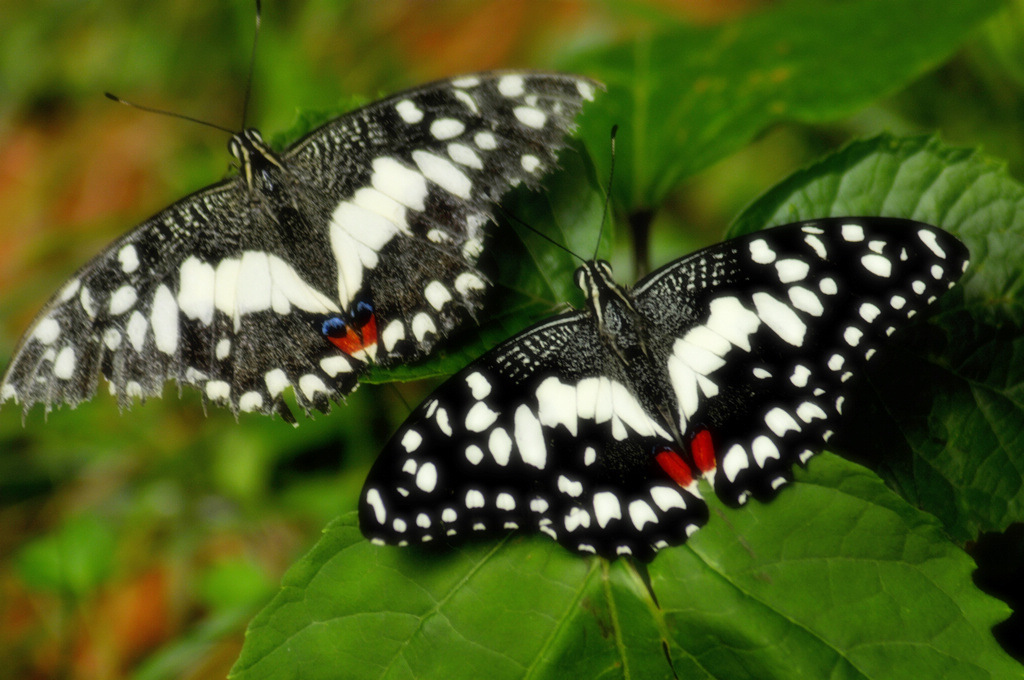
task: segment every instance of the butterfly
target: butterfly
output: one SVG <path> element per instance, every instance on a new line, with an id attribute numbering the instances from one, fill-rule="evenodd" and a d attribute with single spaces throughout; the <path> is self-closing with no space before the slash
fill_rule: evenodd
<path id="1" fill-rule="evenodd" d="M 790 479 L 794 463 L 804 464 L 827 443 L 843 410 L 845 387 L 886 338 L 955 284 L 968 265 L 968 250 L 950 234 L 920 222 L 891 218 L 827 218 L 776 227 L 711 246 L 662 267 L 630 289 L 617 284 L 606 261 L 590 261 L 577 270 L 576 282 L 586 296 L 585 308 L 548 318 L 491 350 L 445 382 L 399 426 L 370 471 L 359 501 L 360 530 L 375 543 L 403 545 L 518 529 L 539 530 L 574 552 L 651 559 L 658 550 L 682 543 L 709 519 L 696 479 L 703 476 L 722 500 L 736 507 L 751 498 L 770 501 Z"/>
<path id="2" fill-rule="evenodd" d="M 556 166 L 556 155 L 584 102 L 592 99 L 599 83 L 577 76 L 523 71 L 479 73 L 428 84 L 373 103 L 324 124 L 281 153 L 274 152 L 253 128 L 234 135 L 228 146 L 240 169 L 237 175 L 187 196 L 125 234 L 84 266 L 50 299 L 22 338 L 0 386 L 0 403 L 14 399 L 27 413 L 35 403 L 74 405 L 93 396 L 101 373 L 124 408 L 136 397 L 160 396 L 166 379 L 197 387 L 206 401 L 227 405 L 233 412 L 277 413 L 294 423 L 281 392 L 292 386 L 299 407 L 323 411 L 353 389 L 370 363 L 385 367 L 412 362 L 430 353 L 437 342 L 478 311 L 489 280 L 475 267 L 483 246 L 484 229 L 498 200 L 514 185 L 538 186 L 539 176 Z"/>

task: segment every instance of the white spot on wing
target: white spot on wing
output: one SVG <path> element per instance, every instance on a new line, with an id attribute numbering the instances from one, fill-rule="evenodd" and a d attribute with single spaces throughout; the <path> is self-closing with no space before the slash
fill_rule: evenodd
<path id="1" fill-rule="evenodd" d="M 875 305 L 871 303 L 864 303 L 860 306 L 859 313 L 862 318 L 869 323 L 873 322 L 876 317 L 880 314 L 880 309 Z"/>
<path id="2" fill-rule="evenodd" d="M 436 334 L 436 327 L 430 316 L 424 312 L 420 312 L 413 317 L 412 326 L 413 333 L 417 340 L 422 342 L 428 333 Z"/>
<path id="3" fill-rule="evenodd" d="M 284 389 L 291 384 L 286 374 L 283 370 L 278 368 L 270 371 L 265 374 L 264 379 L 269 393 L 271 397 L 275 397 L 281 393 Z"/>
<path id="4" fill-rule="evenodd" d="M 47 345 L 51 344 L 56 340 L 60 333 L 60 325 L 53 317 L 47 317 L 38 323 L 33 332 L 32 336 L 38 340 L 42 344 Z"/>
<path id="5" fill-rule="evenodd" d="M 809 234 L 804 237 L 805 242 L 811 247 L 820 258 L 825 259 L 827 256 L 827 252 L 823 243 L 818 237 L 812 234 Z"/>
<path id="6" fill-rule="evenodd" d="M 312 400 L 318 392 L 328 393 L 328 390 L 320 377 L 314 374 L 305 374 L 299 378 L 299 387 L 302 393 L 307 399 Z"/>
<path id="7" fill-rule="evenodd" d="M 179 335 L 179 310 L 174 296 L 166 285 L 162 284 L 155 291 L 150 314 L 150 321 L 153 329 L 155 345 L 159 351 L 169 355 L 173 355 L 177 347 Z"/>
<path id="8" fill-rule="evenodd" d="M 787 411 L 777 407 L 770 410 L 765 416 L 765 422 L 769 429 L 776 434 L 776 436 L 781 437 L 789 430 L 800 431 L 799 425 Z"/>
<path id="9" fill-rule="evenodd" d="M 492 133 L 484 131 L 485 132 L 479 132 L 474 135 L 474 142 L 479 149 L 486 150 L 494 150 L 497 146 L 497 141 L 495 137 Z"/>
<path id="10" fill-rule="evenodd" d="M 674 508 L 679 509 L 684 509 L 687 507 L 684 499 L 680 493 L 675 489 L 667 486 L 655 486 L 650 489 L 650 494 L 652 499 L 655 503 L 664 513 Z"/>
<path id="11" fill-rule="evenodd" d="M 450 158 L 459 164 L 479 170 L 483 170 L 483 165 L 482 161 L 475 151 L 473 151 L 470 147 L 460 143 L 452 143 L 447 146 L 447 150 Z"/>
<path id="12" fill-rule="evenodd" d="M 179 269 L 179 287 L 177 301 L 180 309 L 189 319 L 198 320 L 208 326 L 212 323 L 214 311 L 215 271 L 212 265 L 202 262 L 194 256 L 190 256 L 181 265 Z"/>
<path id="13" fill-rule="evenodd" d="M 503 96 L 511 98 L 523 95 L 525 91 L 523 77 L 518 75 L 505 75 L 498 82 L 498 90 Z"/>
<path id="14" fill-rule="evenodd" d="M 137 352 L 141 352 L 145 343 L 148 327 L 148 323 L 145 318 L 139 311 L 134 311 L 130 317 L 126 330 L 130 343 Z"/>
<path id="15" fill-rule="evenodd" d="M 132 285 L 124 285 L 119 288 L 111 295 L 109 305 L 109 313 L 114 316 L 122 314 L 126 312 L 132 308 L 137 300 L 137 291 Z"/>
<path id="16" fill-rule="evenodd" d="M 395 109 L 404 122 L 411 124 L 420 122 L 423 118 L 423 112 L 417 107 L 415 103 L 408 99 L 404 99 L 395 105 Z"/>
<path id="17" fill-rule="evenodd" d="M 420 211 L 424 209 L 428 191 L 425 178 L 418 172 L 407 167 L 397 160 L 390 157 L 380 157 L 372 160 L 372 168 L 371 183 L 374 188 L 404 206 Z"/>
<path id="18" fill-rule="evenodd" d="M 231 347 L 231 340 L 227 338 L 223 338 L 216 343 L 215 352 L 216 359 L 221 361 L 225 359 L 229 356 Z"/>
<path id="19" fill-rule="evenodd" d="M 772 250 L 764 239 L 756 239 L 749 244 L 751 258 L 755 263 L 767 265 L 775 261 L 776 257 L 776 253 Z"/>
<path id="20" fill-rule="evenodd" d="M 803 280 L 809 271 L 809 265 L 803 261 L 790 258 L 778 261 L 775 265 L 779 280 L 783 283 L 790 283 Z"/>
<path id="21" fill-rule="evenodd" d="M 537 129 L 543 128 L 546 122 L 547 116 L 544 112 L 531 106 L 522 106 L 514 108 L 513 112 L 516 118 L 525 126 Z"/>
<path id="22" fill-rule="evenodd" d="M 384 329 L 381 335 L 381 339 L 384 346 L 387 351 L 391 351 L 394 347 L 396 343 L 405 338 L 405 328 L 404 323 L 400 320 L 394 320 Z"/>
<path id="23" fill-rule="evenodd" d="M 521 158 L 521 164 L 524 170 L 530 173 L 534 172 L 541 166 L 540 160 L 535 155 L 529 154 L 524 154 Z"/>
<path id="24" fill-rule="evenodd" d="M 465 455 L 470 464 L 477 465 L 483 460 L 484 456 L 483 452 L 477 445 L 469 445 L 465 450 Z"/>
<path id="25" fill-rule="evenodd" d="M 506 466 L 509 462 L 512 446 L 512 441 L 505 429 L 501 427 L 497 427 L 492 430 L 488 440 L 488 447 L 490 452 L 496 463 L 502 466 Z"/>
<path id="26" fill-rule="evenodd" d="M 471 291 L 476 290 L 481 290 L 486 287 L 484 282 L 477 276 L 471 272 L 464 272 L 456 278 L 454 284 L 455 290 L 465 297 L 469 296 Z"/>
<path id="27" fill-rule="evenodd" d="M 629 504 L 628 509 L 629 515 L 631 520 L 638 531 L 642 531 L 645 524 L 657 522 L 657 516 L 651 507 L 644 500 L 634 500 Z"/>
<path id="28" fill-rule="evenodd" d="M 417 150 L 412 153 L 413 160 L 417 165 L 424 177 L 438 185 L 453 195 L 465 199 L 469 199 L 471 195 L 472 181 L 451 162 L 439 156 L 423 150 Z"/>
<path id="29" fill-rule="evenodd" d="M 76 363 L 76 356 L 73 348 L 69 346 L 64 346 L 57 355 L 53 367 L 53 374 L 57 379 L 67 380 L 73 377 Z"/>
<path id="30" fill-rule="evenodd" d="M 936 235 L 933 231 L 925 229 L 918 230 L 918 235 L 921 241 L 938 257 L 944 259 L 946 258 L 946 253 L 938 244 Z"/>
<path id="31" fill-rule="evenodd" d="M 433 463 L 428 462 L 422 465 L 416 475 L 416 484 L 423 492 L 430 493 L 435 489 L 437 481 L 437 470 Z"/>
<path id="32" fill-rule="evenodd" d="M 749 463 L 747 454 L 743 447 L 738 444 L 734 444 L 726 453 L 722 459 L 721 468 L 727 479 L 732 483 L 740 471 L 749 467 Z"/>
<path id="33" fill-rule="evenodd" d="M 447 140 L 461 135 L 465 131 L 465 126 L 462 122 L 452 118 L 438 118 L 431 123 L 430 130 L 432 136 L 439 140 Z"/>
<path id="34" fill-rule="evenodd" d="M 473 372 L 465 378 L 466 382 L 469 387 L 474 398 L 478 400 L 483 399 L 489 395 L 491 391 L 491 384 L 480 372 Z"/>
<path id="35" fill-rule="evenodd" d="M 238 405 L 241 411 L 248 412 L 259 411 L 263 405 L 263 396 L 258 392 L 250 391 L 245 393 L 240 397 Z"/>
<path id="36" fill-rule="evenodd" d="M 820 300 L 816 294 L 806 288 L 799 286 L 795 286 L 789 289 L 789 299 L 793 306 L 798 309 L 814 316 L 821 316 L 824 312 L 824 308 Z"/>
<path id="37" fill-rule="evenodd" d="M 744 307 L 736 297 L 721 297 L 711 301 L 709 308 L 709 315 L 706 325 L 709 329 L 726 339 L 732 344 L 748 352 L 752 349 L 748 337 L 756 331 L 760 324 L 760 320 L 756 314 Z"/>
<path id="38" fill-rule="evenodd" d="M 452 300 L 450 292 L 440 282 L 435 280 L 430 282 L 425 288 L 424 295 L 429 304 L 436 310 L 440 311 L 444 305 Z"/>
<path id="39" fill-rule="evenodd" d="M 120 263 L 122 271 L 126 273 L 132 273 L 139 267 L 139 260 L 137 250 L 133 244 L 126 244 L 118 253 L 118 259 Z"/>
<path id="40" fill-rule="evenodd" d="M 751 452 L 755 462 L 759 467 L 763 468 L 768 459 L 780 459 L 780 454 L 778 449 L 772 440 L 768 437 L 764 435 L 760 435 L 753 440 L 751 444 Z"/>
<path id="41" fill-rule="evenodd" d="M 482 432 L 489 428 L 497 419 L 498 414 L 487 406 L 483 401 L 478 401 L 469 411 L 465 418 L 465 427 L 469 430 L 475 432 Z"/>
<path id="42" fill-rule="evenodd" d="M 545 469 L 547 451 L 543 431 L 540 422 L 526 404 L 518 406 L 514 415 L 514 435 L 519 454 L 525 463 L 540 469 Z"/>
<path id="43" fill-rule="evenodd" d="M 372 488 L 367 491 L 366 497 L 366 501 L 373 511 L 375 519 L 379 524 L 383 525 L 386 519 L 386 512 L 380 495 L 377 489 Z"/>
<path id="44" fill-rule="evenodd" d="M 842 233 L 842 238 L 849 242 L 859 242 L 864 240 L 864 234 L 863 229 L 860 225 L 854 224 L 847 224 L 842 226 L 841 235 Z"/>
<path id="45" fill-rule="evenodd" d="M 766 324 L 782 339 L 788 343 L 797 347 L 802 346 L 807 327 L 789 306 L 767 293 L 759 292 L 752 296 L 759 317 Z"/>
<path id="46" fill-rule="evenodd" d="M 612 519 L 622 519 L 621 506 L 617 497 L 613 492 L 607 491 L 603 491 L 594 494 L 593 499 L 594 515 L 599 527 L 604 529 Z"/>
<path id="47" fill-rule="evenodd" d="M 205 384 L 205 391 L 208 398 L 214 401 L 227 401 L 230 395 L 230 384 L 224 381 L 218 380 L 211 380 Z"/>
<path id="48" fill-rule="evenodd" d="M 403 448 L 409 453 L 414 452 L 420 445 L 423 439 L 421 434 L 413 429 L 409 429 L 403 436 L 400 442 Z"/>
<path id="49" fill-rule="evenodd" d="M 892 266 L 890 260 L 882 255 L 874 254 L 869 254 L 861 257 L 861 263 L 866 270 L 875 275 L 881 277 L 886 278 L 891 275 Z"/>
<path id="50" fill-rule="evenodd" d="M 562 493 L 574 497 L 579 497 L 583 491 L 583 487 L 582 482 L 571 480 L 564 475 L 559 475 L 557 482 L 558 489 Z"/>
<path id="51" fill-rule="evenodd" d="M 352 366 L 347 357 L 342 354 L 323 358 L 319 363 L 322 370 L 329 376 L 333 378 L 342 373 L 352 371 Z"/>
<path id="52" fill-rule="evenodd" d="M 485 501 L 483 494 L 478 490 L 472 489 L 466 492 L 465 503 L 466 507 L 471 509 L 484 507 Z"/>
<path id="53" fill-rule="evenodd" d="M 472 113 L 476 114 L 480 113 L 478 107 L 472 96 L 465 92 L 457 89 L 454 93 L 455 97 L 464 104 Z"/>
<path id="54" fill-rule="evenodd" d="M 117 329 L 109 328 L 104 332 L 103 341 L 106 347 L 112 351 L 117 349 L 120 345 L 122 340 L 122 335 Z"/>

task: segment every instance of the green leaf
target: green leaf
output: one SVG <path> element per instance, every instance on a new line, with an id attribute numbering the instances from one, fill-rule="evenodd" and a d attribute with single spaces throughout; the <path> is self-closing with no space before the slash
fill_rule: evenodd
<path id="1" fill-rule="evenodd" d="M 85 515 L 68 521 L 53 533 L 35 540 L 25 546 L 19 551 L 16 560 L 19 575 L 30 587 L 78 598 L 88 595 L 105 582 L 113 568 L 115 543 L 114 530 L 106 523 L 91 515 Z"/>
<path id="2" fill-rule="evenodd" d="M 361 537 L 351 514 L 333 523 L 315 548 L 286 574 L 281 592 L 250 626 L 243 651 L 231 678 L 454 678 L 671 677 L 665 646 L 679 677 L 752 678 L 832 677 L 903 678 L 939 677 L 962 678 L 1008 677 L 1021 669 L 996 646 L 987 629 L 1008 614 L 1005 606 L 971 587 L 972 561 L 944 538 L 936 522 L 892 494 L 871 472 L 826 454 L 799 475 L 795 487 L 772 504 L 732 510 L 713 502 L 712 522 L 683 547 L 665 551 L 648 567 L 658 604 L 651 599 L 635 564 L 578 558 L 543 537 L 519 535 L 453 550 L 431 551 L 372 546 Z"/>
<path id="3" fill-rule="evenodd" d="M 899 89 L 945 60 L 980 22 L 1004 4 L 999 0 L 863 0 L 840 2 L 786 3 L 775 9 L 714 27 L 676 26 L 642 39 L 581 55 L 565 65 L 566 69 L 587 73 L 607 83 L 608 91 L 580 120 L 584 139 L 605 139 L 613 123 L 620 126 L 616 195 L 627 212 L 658 207 L 665 195 L 681 181 L 741 148 L 767 127 L 781 121 L 823 122 L 842 118 Z"/>
<path id="4" fill-rule="evenodd" d="M 931 137 L 901 139 L 885 136 L 855 143 L 787 179 L 750 206 L 731 227 L 730 236 L 796 220 L 848 215 L 881 215 L 912 218 L 937 225 L 960 237 L 972 253 L 972 264 L 958 287 L 945 296 L 926 328 L 920 325 L 896 335 L 869 366 L 870 386 L 879 402 L 846 414 L 842 435 L 847 445 L 843 450 L 867 461 L 913 503 L 937 515 L 952 535 L 961 540 L 975 539 L 979 530 L 1003 530 L 1012 522 L 1024 520 L 1024 298 L 1024 261 L 1020 245 L 1024 240 L 1024 186 L 1009 176 L 1003 164 L 974 151 L 950 147 Z M 875 397 L 865 391 L 861 400 Z"/>

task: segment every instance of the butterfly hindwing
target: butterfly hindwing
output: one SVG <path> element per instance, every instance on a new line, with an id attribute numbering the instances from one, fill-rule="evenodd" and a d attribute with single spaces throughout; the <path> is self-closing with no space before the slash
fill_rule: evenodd
<path id="1" fill-rule="evenodd" d="M 232 138 L 232 150 L 242 165 L 239 175 L 182 199 L 128 233 L 89 262 L 50 300 L 23 337 L 0 387 L 0 401 L 17 400 L 27 412 L 35 403 L 74 405 L 94 394 L 101 373 L 124 407 L 135 398 L 159 395 L 167 378 L 197 387 L 207 400 L 238 410 L 290 415 L 280 395 L 291 386 L 302 409 L 322 409 L 354 389 L 367 360 L 387 365 L 416 360 L 431 351 L 435 343 L 477 311 L 488 279 L 474 267 L 482 247 L 483 231 L 496 201 L 513 185 L 536 185 L 539 176 L 556 165 L 556 154 L 584 101 L 592 97 L 596 83 L 576 76 L 523 72 L 477 74 L 433 83 L 371 104 L 319 127 L 281 155 L 274 154 L 251 129 Z"/>
<path id="2" fill-rule="evenodd" d="M 673 445 L 670 436 L 628 390 L 623 368 L 612 361 L 597 339 L 596 328 L 586 313 L 571 313 L 548 321 L 496 348 L 449 380 L 410 416 L 382 451 L 367 480 L 360 505 L 361 528 L 369 538 L 388 543 L 416 542 L 525 528 L 542 531 L 572 550 L 611 556 L 627 554 L 648 558 L 659 548 L 681 542 L 707 520 L 707 509 L 694 484 L 680 487 L 653 462 L 652 451 Z"/>
<path id="3" fill-rule="evenodd" d="M 574 552 L 651 558 L 658 549 L 684 542 L 709 517 L 694 477 L 706 476 L 721 499 L 737 505 L 751 496 L 769 501 L 790 478 L 792 467 L 822 449 L 841 412 L 845 384 L 888 335 L 952 286 L 967 267 L 967 251 L 955 238 L 936 228 L 908 220 L 846 217 L 787 225 L 716 245 L 665 266 L 629 290 L 614 283 L 607 263 L 593 262 L 580 267 L 577 280 L 587 297 L 587 309 L 555 317 L 499 345 L 441 386 L 397 431 L 370 472 L 359 506 L 362 532 L 379 543 L 402 544 L 521 528 L 543 531 Z"/>

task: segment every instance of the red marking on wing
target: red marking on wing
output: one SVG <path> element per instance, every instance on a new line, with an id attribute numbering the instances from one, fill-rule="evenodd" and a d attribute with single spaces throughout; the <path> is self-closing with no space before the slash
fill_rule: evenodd
<path id="1" fill-rule="evenodd" d="M 693 481 L 693 476 L 690 468 L 682 459 L 674 449 L 667 447 L 662 447 L 655 456 L 655 459 L 658 464 L 676 483 L 685 488 L 691 485 Z"/>
<path id="2" fill-rule="evenodd" d="M 377 324 L 375 315 L 371 315 L 368 321 L 362 326 L 361 330 L 363 341 L 362 345 L 364 348 L 376 344 L 378 338 L 377 333 Z"/>
<path id="3" fill-rule="evenodd" d="M 350 325 L 346 327 L 345 336 L 335 337 L 328 336 L 327 339 L 344 353 L 352 355 L 377 343 L 377 329 L 375 316 L 371 315 L 369 319 L 360 329 L 362 338 Z"/>
<path id="4" fill-rule="evenodd" d="M 717 465 L 713 446 L 709 430 L 701 430 L 695 436 L 691 443 L 691 451 L 695 465 L 703 473 L 707 473 L 715 469 Z"/>

